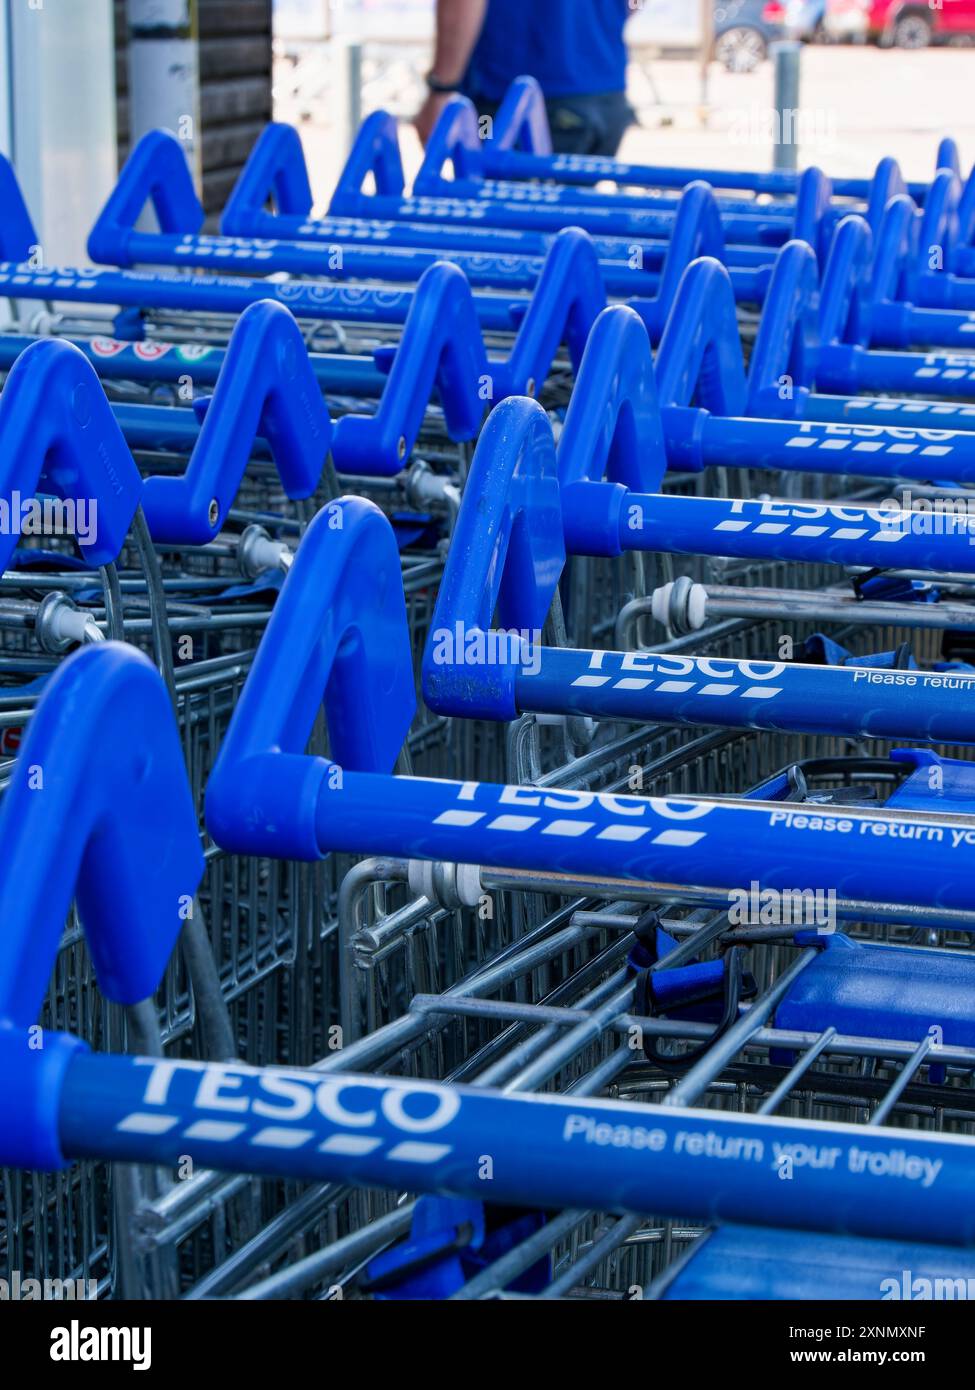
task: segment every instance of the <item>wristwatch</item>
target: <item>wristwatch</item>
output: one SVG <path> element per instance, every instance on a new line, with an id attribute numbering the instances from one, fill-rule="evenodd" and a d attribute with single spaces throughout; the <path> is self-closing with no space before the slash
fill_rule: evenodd
<path id="1" fill-rule="evenodd" d="M 435 76 L 432 72 L 428 72 L 425 76 L 425 82 L 428 89 L 431 93 L 438 94 L 452 94 L 459 90 L 459 81 L 451 83 L 442 80 Z"/>

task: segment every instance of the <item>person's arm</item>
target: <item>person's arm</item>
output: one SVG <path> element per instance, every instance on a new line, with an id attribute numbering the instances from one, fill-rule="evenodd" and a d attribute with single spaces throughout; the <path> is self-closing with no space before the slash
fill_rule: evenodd
<path id="1" fill-rule="evenodd" d="M 436 21 L 436 39 L 433 66 L 429 75 L 439 85 L 452 88 L 460 83 L 465 73 L 485 19 L 488 0 L 437 0 Z M 425 143 L 451 93 L 431 91 L 414 120 L 421 140 Z"/>

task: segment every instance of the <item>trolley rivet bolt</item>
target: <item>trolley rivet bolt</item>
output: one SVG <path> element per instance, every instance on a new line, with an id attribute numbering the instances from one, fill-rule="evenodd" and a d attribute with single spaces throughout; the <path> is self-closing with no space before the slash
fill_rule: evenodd
<path id="1" fill-rule="evenodd" d="M 208 509 L 208 521 L 210 526 L 216 526 L 219 518 L 219 505 L 217 499 L 211 499 Z"/>
<path id="2" fill-rule="evenodd" d="M 531 377 L 527 379 L 526 388 L 526 394 L 529 396 L 534 396 L 536 388 L 536 383 L 535 378 Z"/>
<path id="3" fill-rule="evenodd" d="M 406 436 L 400 436 L 397 445 L 397 456 L 400 461 L 406 456 L 407 448 Z"/>

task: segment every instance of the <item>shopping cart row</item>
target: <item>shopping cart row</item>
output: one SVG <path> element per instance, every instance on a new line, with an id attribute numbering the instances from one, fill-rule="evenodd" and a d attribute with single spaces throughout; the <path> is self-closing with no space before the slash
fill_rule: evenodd
<path id="1" fill-rule="evenodd" d="M 271 126 L 227 207 L 224 237 L 206 237 L 179 143 L 159 132 L 136 149 L 88 245 L 112 270 L 48 268 L 8 166 L 2 287 L 21 314 L 1 343 L 0 451 L 9 518 L 0 604 L 4 748 L 5 929 L 0 979 L 4 1265 L 140 1296 L 789 1296 L 825 1268 L 848 1296 L 880 1297 L 886 1278 L 967 1273 L 971 1038 L 970 768 L 971 417 L 964 355 L 876 350 L 964 342 L 966 311 L 937 308 L 912 271 L 919 236 L 940 235 L 964 306 L 965 197 L 948 142 L 931 185 L 905 189 L 891 161 L 864 186 L 723 184 L 776 198 L 751 208 L 697 185 L 673 200 L 597 191 L 599 181 L 684 188 L 685 177 L 554 161 L 524 81 L 499 115 L 492 140 L 464 147 L 469 111 L 451 107 L 408 200 L 388 119 L 366 121 L 328 219 L 316 224 L 294 134 Z M 97 502 L 97 535 L 33 533 L 31 505 Z M 371 171 L 378 192 L 339 210 Z M 449 156 L 458 187 L 434 189 Z M 148 201 L 161 230 L 141 230 Z"/>

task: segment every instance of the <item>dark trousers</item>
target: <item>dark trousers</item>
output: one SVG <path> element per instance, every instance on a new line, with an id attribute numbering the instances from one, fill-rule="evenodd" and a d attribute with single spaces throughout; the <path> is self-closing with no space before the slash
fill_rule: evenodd
<path id="1" fill-rule="evenodd" d="M 548 98 L 546 104 L 554 151 L 558 153 L 594 155 L 610 157 L 615 155 L 626 129 L 634 123 L 635 117 L 623 91 Z M 500 104 L 480 99 L 475 94 L 472 98 L 480 115 L 495 116 Z"/>

